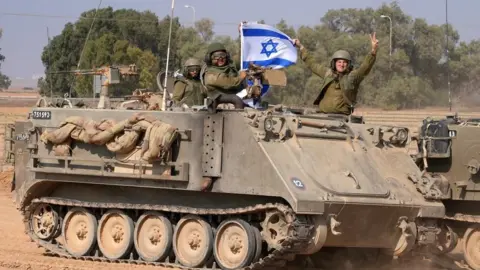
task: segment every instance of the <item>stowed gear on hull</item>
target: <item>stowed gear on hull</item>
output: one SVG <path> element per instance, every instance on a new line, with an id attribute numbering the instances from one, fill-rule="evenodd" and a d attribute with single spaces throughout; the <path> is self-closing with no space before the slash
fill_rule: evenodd
<path id="1" fill-rule="evenodd" d="M 408 176 L 425 180 L 419 170 L 403 149 L 409 138 L 408 129 L 356 123 L 349 118 L 288 110 L 267 110 L 223 111 L 213 114 L 202 111 L 140 111 L 142 117 L 131 111 L 36 108 L 28 121 L 17 121 L 15 128 L 15 194 L 18 206 L 24 213 L 29 235 L 38 243 L 56 254 L 74 258 L 133 262 L 166 263 L 187 268 L 197 268 L 219 266 L 224 269 L 257 268 L 291 260 L 297 255 L 314 257 L 324 247 L 353 247 L 385 249 L 400 257 L 413 248 L 422 219 L 435 220 L 444 216 L 444 206 L 439 202 L 425 199 Z M 421 227 L 422 244 L 430 245 L 436 241 L 430 237 L 436 232 L 434 222 Z M 67 144 L 64 151 L 51 151 L 60 144 Z M 83 123 L 72 121 L 72 116 L 83 116 Z M 211 185 L 206 193 L 201 191 L 206 180 Z M 60 244 L 53 239 L 59 236 L 64 241 Z"/>

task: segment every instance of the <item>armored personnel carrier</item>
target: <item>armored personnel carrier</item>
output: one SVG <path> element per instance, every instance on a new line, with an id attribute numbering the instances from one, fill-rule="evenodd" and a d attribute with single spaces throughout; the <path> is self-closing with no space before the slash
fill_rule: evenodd
<path id="1" fill-rule="evenodd" d="M 419 135 L 415 138 L 418 143 L 418 153 L 413 156 L 420 169 L 424 171 L 426 175 L 443 178 L 445 185 L 443 189 L 444 199 L 442 200 L 446 208 L 446 214 L 444 225 L 447 229 L 446 242 L 442 244 L 441 253 L 451 252 L 455 247 L 459 237 L 463 238 L 462 248 L 465 260 L 472 269 L 480 270 L 480 254 L 477 246 L 479 242 L 480 230 L 480 211 L 477 204 L 480 199 L 480 180 L 479 176 L 480 162 L 480 136 L 479 119 L 459 119 L 456 115 L 438 119 L 428 118 L 424 120 L 419 130 Z"/>
<path id="2" fill-rule="evenodd" d="M 293 260 L 327 264 L 329 256 L 321 256 L 322 251 L 342 248 L 377 249 L 391 255 L 402 256 L 416 245 L 439 245 L 438 231 L 446 230 L 439 221 L 445 216 L 445 205 L 438 200 L 443 199 L 445 178 L 423 174 L 403 148 L 411 140 L 408 128 L 370 125 L 353 116 L 326 115 L 304 110 L 294 110 L 282 107 L 257 109 L 211 111 L 204 107 L 161 111 L 37 107 L 32 109 L 28 119 L 15 122 L 13 151 L 16 170 L 12 187 L 17 206 L 23 215 L 27 233 L 33 241 L 51 253 L 68 258 L 175 266 L 185 268 L 256 269 L 269 266 L 277 267 Z"/>
<path id="3" fill-rule="evenodd" d="M 219 268 L 224 269 L 256 269 L 286 265 L 340 267 L 350 258 L 340 260 L 339 266 L 331 254 L 341 250 L 354 250 L 372 255 L 403 256 L 417 246 L 441 245 L 447 238 L 448 228 L 441 222 L 445 216 L 445 207 L 441 200 L 446 198 L 444 187 L 449 183 L 444 177 L 424 174 L 404 149 L 412 138 L 408 128 L 365 124 L 360 117 L 322 114 L 305 109 L 299 110 L 280 106 L 238 110 L 211 108 L 207 99 L 204 106 L 159 109 L 157 97 L 144 104 L 149 95 L 138 92 L 134 103 L 129 101 L 114 109 L 110 107 L 107 84 L 102 90 L 99 104 L 95 110 L 79 106 L 36 106 L 25 120 L 15 122 L 12 148 L 15 171 L 12 188 L 17 207 L 24 216 L 26 232 L 33 241 L 55 255 L 76 259 L 174 266 L 191 269 Z M 105 69 L 111 83 L 116 76 L 111 69 Z"/>

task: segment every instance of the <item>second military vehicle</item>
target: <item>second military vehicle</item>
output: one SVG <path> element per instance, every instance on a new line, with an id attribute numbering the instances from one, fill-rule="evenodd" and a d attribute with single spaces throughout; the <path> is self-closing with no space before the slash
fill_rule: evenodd
<path id="1" fill-rule="evenodd" d="M 456 115 L 438 119 L 428 118 L 423 121 L 416 139 L 418 143 L 418 153 L 413 156 L 420 169 L 429 177 L 443 178 L 444 186 L 443 191 L 447 196 L 442 200 L 446 208 L 446 214 L 444 222 L 446 237 L 446 242 L 441 245 L 441 253 L 451 252 L 456 246 L 459 237 L 463 238 L 462 248 L 465 260 L 472 269 L 480 270 L 480 251 L 477 246 L 480 241 L 480 210 L 478 206 L 480 199 L 480 136 L 479 119 L 460 119 Z"/>

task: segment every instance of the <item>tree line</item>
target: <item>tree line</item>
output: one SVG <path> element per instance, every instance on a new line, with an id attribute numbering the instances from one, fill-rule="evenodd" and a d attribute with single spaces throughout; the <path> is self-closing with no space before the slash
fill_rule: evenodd
<path id="1" fill-rule="evenodd" d="M 1 69 L 1 65 L 5 60 L 5 56 L 0 53 L 0 90 L 4 89 L 8 89 L 10 87 L 11 83 L 11 81 L 7 75 L 2 74 Z M 2 33 L 3 33 L 2 29 L 0 29 L 0 40 L 2 37 Z M 0 50 L 1 52 L 1 47 Z"/>
<path id="2" fill-rule="evenodd" d="M 282 19 L 274 26 L 293 38 L 299 38 L 306 48 L 312 52 L 318 62 L 327 65 L 333 52 L 339 49 L 346 49 L 353 55 L 357 67 L 370 49 L 369 34 L 376 31 L 380 43 L 376 64 L 363 83 L 358 93 L 359 105 L 389 109 L 405 109 L 439 105 L 448 106 L 448 77 L 454 103 L 466 105 L 480 101 L 475 91 L 480 81 L 480 66 L 476 65 L 480 59 L 480 40 L 461 43 L 459 33 L 452 26 L 428 24 L 423 18 L 414 18 L 404 13 L 397 3 L 393 2 L 376 8 L 329 10 L 316 26 L 301 26 L 296 29 Z M 92 77 L 54 73 L 76 68 L 80 58 L 79 69 L 88 69 L 105 65 L 126 65 L 135 63 L 140 73 L 138 82 L 117 85 L 113 94 L 118 96 L 129 94 L 136 88 L 157 89 L 155 78 L 157 73 L 165 68 L 170 20 L 169 15 L 160 20 L 153 12 L 128 9 L 114 10 L 109 7 L 98 10 L 88 42 L 85 41 L 95 13 L 94 9 L 84 12 L 78 21 L 66 24 L 61 34 L 55 36 L 44 49 L 41 57 L 47 76 L 38 80 L 38 85 L 43 93 L 47 95 L 52 91 L 55 95 L 62 95 L 72 89 L 77 97 L 91 97 L 93 93 Z M 215 41 L 223 42 L 229 50 L 234 60 L 239 61 L 239 37 L 216 35 L 214 31 L 214 22 L 207 18 L 198 19 L 192 27 L 182 26 L 178 18 L 174 18 L 169 70 L 177 70 L 188 57 L 203 59 L 208 44 Z M 310 72 L 299 57 L 297 64 L 287 68 L 288 86 L 281 88 L 272 88 L 266 98 L 269 102 L 296 105 L 311 105 L 319 90 L 321 79 Z M 392 46 L 391 57 L 389 39 L 390 21 L 381 15 L 390 16 L 392 23 Z M 446 48 L 449 58 L 446 62 Z"/>

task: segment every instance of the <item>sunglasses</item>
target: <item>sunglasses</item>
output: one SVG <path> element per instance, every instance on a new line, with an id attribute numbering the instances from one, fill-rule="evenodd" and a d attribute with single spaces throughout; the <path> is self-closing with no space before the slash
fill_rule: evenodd
<path id="1" fill-rule="evenodd" d="M 196 66 L 192 66 L 194 67 L 189 67 L 187 68 L 187 72 L 191 72 L 195 71 L 199 72 L 200 71 L 200 67 Z"/>
<path id="2" fill-rule="evenodd" d="M 227 55 L 225 52 L 216 52 L 212 54 L 212 59 L 215 60 L 222 59 L 226 59 Z"/>

